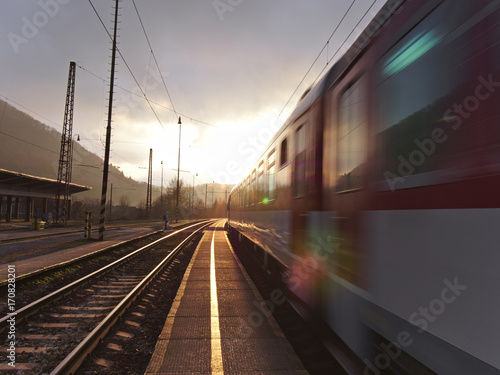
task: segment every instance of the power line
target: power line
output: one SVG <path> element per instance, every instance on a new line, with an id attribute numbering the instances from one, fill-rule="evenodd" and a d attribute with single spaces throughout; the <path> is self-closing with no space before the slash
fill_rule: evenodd
<path id="1" fill-rule="evenodd" d="M 314 66 L 323 52 L 328 46 L 329 42 L 336 32 L 346 17 L 352 7 L 356 1 L 357 0 L 353 0 L 351 4 L 344 14 L 334 30 L 321 50 L 305 74 L 292 94 L 280 112 L 278 116 L 278 119 L 282 114 L 283 112 L 290 102 Z"/>
<path id="2" fill-rule="evenodd" d="M 354 32 L 362 21 L 364 19 L 371 9 L 375 4 L 377 0 L 374 0 L 371 5 L 368 9 L 360 19 L 353 29 L 349 34 L 344 40 L 334 54 L 327 62 L 327 64 L 335 58 L 335 57 L 344 45 Z M 317 81 L 326 68 L 326 66 L 325 66 L 314 80 L 313 84 Z"/>
<path id="3" fill-rule="evenodd" d="M 12 135 L 4 132 L 0 131 L 0 134 L 2 134 L 15 139 L 22 142 L 26 143 L 33 146 L 58 155 L 60 153 L 53 150 L 48 149 L 44 147 L 30 142 Z"/>
<path id="4" fill-rule="evenodd" d="M 2 94 L 0 94 L 1 97 L 5 98 L 3 111 L 2 112 L 2 117 L 4 113 L 5 108 L 9 101 L 13 103 L 27 111 L 32 113 L 41 118 L 61 128 L 62 127 L 53 121 L 36 112 L 25 106 L 9 98 Z M 20 141 L 42 149 L 50 152 L 58 154 L 56 151 L 45 148 L 41 146 L 24 140 L 3 132 L 0 133 L 13 138 Z M 81 137 L 81 140 L 84 140 L 96 143 L 96 144 L 100 145 L 101 144 L 96 142 L 99 140 Z M 91 72 L 88 73 L 92 74 Z M 101 79 L 100 77 L 97 78 Z"/>
<path id="5" fill-rule="evenodd" d="M 117 51 L 122 59 L 128 70 L 131 75 L 136 83 L 142 94 L 141 96 L 131 91 L 117 85 L 117 87 L 136 96 L 140 97 L 147 101 L 147 102 L 161 126 L 165 130 L 164 126 L 153 108 L 151 104 L 152 103 L 158 106 L 171 111 L 175 113 L 176 117 L 181 116 L 192 121 L 209 126 L 214 127 L 218 127 L 218 126 L 202 121 L 181 113 L 178 113 L 175 108 L 170 94 L 160 69 L 155 55 L 150 43 L 146 32 L 134 1 L 134 6 L 136 9 L 142 27 L 147 39 L 149 47 L 161 78 L 166 91 L 173 108 L 169 108 L 151 100 L 147 97 L 145 93 L 123 56 L 120 50 L 117 47 Z M 104 28 L 109 37 L 111 37 L 104 23 L 98 13 L 91 0 L 88 0 L 100 22 Z M 102 78 L 91 72 L 79 65 L 79 67 L 88 72 L 94 76 L 102 80 Z"/>
<path id="6" fill-rule="evenodd" d="M 219 127 L 216 125 L 214 125 L 191 117 L 185 114 L 177 112 L 173 109 L 163 105 L 155 101 L 150 99 L 145 99 L 148 100 L 153 104 L 157 106 L 167 110 L 173 112 L 178 116 L 179 115 L 186 119 L 202 124 L 213 127 Z M 134 92 L 119 85 L 116 85 L 116 87 L 130 94 L 145 100 L 144 96 L 142 96 Z M 77 64 L 78 67 L 95 77 L 105 82 L 106 80 L 94 73 L 90 71 L 82 66 Z"/>
<path id="7" fill-rule="evenodd" d="M 162 73 L 158 63 L 153 49 L 143 23 L 137 7 L 135 1 L 136 0 L 132 0 L 134 7 L 138 17 L 145 36 L 150 49 L 151 54 L 154 60 L 156 66 L 160 75 L 163 85 L 166 91 L 168 96 L 174 112 L 177 118 L 179 116 L 178 115 L 169 91 L 166 84 Z"/>
<path id="8" fill-rule="evenodd" d="M 45 120 L 62 129 L 62 126 L 51 120 L 26 107 L 9 98 L 4 95 L 0 94 L 5 100 L 6 102 L 9 101 L 26 110 Z"/>
<path id="9" fill-rule="evenodd" d="M 159 118 L 157 114 L 146 95 L 132 71 L 130 67 L 118 47 L 116 47 L 116 50 L 119 54 L 122 60 L 141 92 L 144 97 L 157 120 L 163 129 L 165 130 L 165 128 L 163 124 Z M 91 0 L 88 0 L 98 18 L 106 32 L 106 33 L 111 40 L 113 40 L 113 39 L 104 23 L 98 13 Z"/>

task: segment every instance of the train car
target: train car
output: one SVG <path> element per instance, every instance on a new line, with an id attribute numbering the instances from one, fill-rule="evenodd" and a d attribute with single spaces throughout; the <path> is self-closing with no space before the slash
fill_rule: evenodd
<path id="1" fill-rule="evenodd" d="M 404 373 L 411 374 L 500 374 L 500 357 L 496 354 L 500 328 L 496 315 L 500 302 L 495 292 L 500 284 L 498 273 L 500 233 L 496 228 L 500 220 L 500 105 L 500 1 L 394 0 L 388 1 L 349 50 L 301 100 L 291 116 L 277 133 L 248 176 L 235 186 L 230 195 L 230 230 L 251 240 L 262 253 L 262 260 L 269 269 L 282 274 L 290 291 L 307 304 L 358 357 L 366 374 Z"/>

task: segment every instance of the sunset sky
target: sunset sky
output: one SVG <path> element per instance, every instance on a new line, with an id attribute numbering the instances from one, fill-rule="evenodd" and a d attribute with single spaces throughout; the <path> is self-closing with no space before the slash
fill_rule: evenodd
<path id="1" fill-rule="evenodd" d="M 335 52 L 354 29 L 347 43 L 351 43 L 386 1 L 352 0 L 184 0 L 180 1 L 134 0 L 153 50 L 152 54 L 132 0 L 122 0 L 118 46 L 125 62 L 118 56 L 111 151 L 111 163 L 118 166 L 127 176 L 146 181 L 149 149 L 153 148 L 154 183 L 159 185 L 159 171 L 163 159 L 167 181 L 176 173 L 179 133 L 177 115 L 182 119 L 181 161 L 182 177 L 189 181 L 198 172 L 197 183 L 212 182 L 235 183 L 249 170 L 273 133 L 292 111 L 300 96 L 318 77 L 330 59 L 336 60 Z M 102 157 L 107 114 L 111 42 L 92 5 L 111 33 L 114 0 L 35 0 L 29 1 L 3 1 L 0 7 L 0 45 L 1 63 L 0 97 L 49 126 L 62 130 L 69 62 L 77 62 L 73 134 L 80 134 L 81 145 Z M 351 5 L 349 12 L 308 74 L 309 69 Z M 149 100 L 154 112 L 141 93 L 141 88 Z"/>

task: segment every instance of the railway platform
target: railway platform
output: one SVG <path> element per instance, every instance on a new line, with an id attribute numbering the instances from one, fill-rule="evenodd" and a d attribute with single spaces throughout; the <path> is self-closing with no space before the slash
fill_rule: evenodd
<path id="1" fill-rule="evenodd" d="M 221 221 L 209 228 L 200 242 L 186 271 L 146 372 L 147 375 L 185 374 L 308 374 L 272 316 L 273 304 L 283 303 L 285 297 L 277 289 L 270 300 L 264 301 L 237 258 L 227 238 Z"/>

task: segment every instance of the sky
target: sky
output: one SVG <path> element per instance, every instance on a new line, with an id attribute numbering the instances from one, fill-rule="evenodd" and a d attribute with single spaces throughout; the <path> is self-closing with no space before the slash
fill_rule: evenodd
<path id="1" fill-rule="evenodd" d="M 346 43 L 351 44 L 386 1 L 382 0 L 247 0 L 135 0 L 140 19 L 132 0 L 121 0 L 120 5 L 117 64 L 113 110 L 111 163 L 121 169 L 125 175 L 141 181 L 148 181 L 149 148 L 153 148 L 153 182 L 160 186 L 160 172 L 163 164 L 165 182 L 175 176 L 178 163 L 179 141 L 178 115 L 181 119 L 180 168 L 182 178 L 191 184 L 194 175 L 197 184 L 213 182 L 235 183 L 251 169 L 273 134 L 293 110 L 303 92 L 318 78 L 330 59 L 330 65 L 341 55 L 334 53 L 352 32 Z M 112 34 L 114 0 L 12 0 L 0 2 L 0 98 L 61 132 L 62 128 L 70 60 L 77 62 L 73 134 L 79 134 L 81 146 L 103 157 L 107 120 L 111 49 L 111 40 L 100 19 Z"/>

